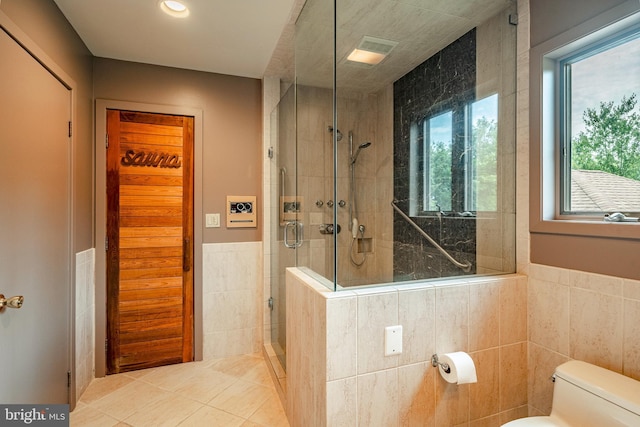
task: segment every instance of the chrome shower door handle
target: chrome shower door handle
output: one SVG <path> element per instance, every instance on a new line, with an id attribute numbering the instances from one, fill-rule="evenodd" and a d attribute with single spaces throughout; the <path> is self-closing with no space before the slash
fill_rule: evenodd
<path id="1" fill-rule="evenodd" d="M 24 300 L 24 296 L 16 296 L 8 298 L 7 298 L 2 294 L 0 294 L 0 310 L 1 310 L 6 306 L 10 308 L 14 308 L 17 309 L 21 308 Z"/>
<path id="2" fill-rule="evenodd" d="M 284 229 L 284 235 L 283 239 L 285 247 L 293 249 L 297 248 L 301 246 L 303 241 L 303 224 L 297 221 L 290 221 L 285 224 Z M 289 229 L 293 229 L 295 239 L 292 244 L 289 240 Z"/>
<path id="3" fill-rule="evenodd" d="M 296 222 L 296 239 L 295 243 L 296 247 L 300 247 L 302 245 L 304 238 L 304 232 L 303 223 L 301 222 Z"/>

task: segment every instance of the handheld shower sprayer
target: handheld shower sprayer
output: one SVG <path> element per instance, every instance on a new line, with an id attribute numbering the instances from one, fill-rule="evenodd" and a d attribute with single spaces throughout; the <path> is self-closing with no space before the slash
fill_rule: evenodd
<path id="1" fill-rule="evenodd" d="M 357 149 L 355 155 L 351 158 L 351 162 L 352 166 L 356 161 L 358 156 L 362 149 L 369 147 L 371 144 L 371 142 L 365 142 L 361 144 L 360 144 Z"/>

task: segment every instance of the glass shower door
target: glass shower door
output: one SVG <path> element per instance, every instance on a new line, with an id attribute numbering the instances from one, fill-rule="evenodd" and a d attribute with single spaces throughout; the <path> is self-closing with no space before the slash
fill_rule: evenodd
<path id="1" fill-rule="evenodd" d="M 286 332 L 285 311 L 286 305 L 285 282 L 285 269 L 296 265 L 296 249 L 302 244 L 303 234 L 303 223 L 300 218 L 301 202 L 297 196 L 295 118 L 295 97 L 293 88 L 290 88 L 281 99 L 278 105 L 271 114 L 271 130 L 272 154 L 270 175 L 271 181 L 271 222 L 270 227 L 271 243 L 270 270 L 271 292 L 269 303 L 271 314 L 271 345 L 283 373 L 286 366 Z"/>

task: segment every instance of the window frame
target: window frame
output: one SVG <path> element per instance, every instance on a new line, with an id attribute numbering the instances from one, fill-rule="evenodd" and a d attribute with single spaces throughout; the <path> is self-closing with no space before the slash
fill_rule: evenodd
<path id="1" fill-rule="evenodd" d="M 560 172 L 559 177 L 559 197 L 556 215 L 558 219 L 602 219 L 606 211 L 578 211 L 566 208 L 570 206 L 571 196 L 572 129 L 571 125 L 573 116 L 571 107 L 573 94 L 572 85 L 572 65 L 580 61 L 597 55 L 636 39 L 640 39 L 640 24 L 635 24 L 616 33 L 605 35 L 593 43 L 582 46 L 555 60 L 557 64 L 556 75 L 559 100 L 559 109 L 557 117 L 557 125 L 560 131 L 559 135 L 558 150 Z M 631 212 L 632 216 L 638 216 L 638 212 Z"/>
<path id="2" fill-rule="evenodd" d="M 473 143 L 473 119 L 472 108 L 475 103 L 491 97 L 496 97 L 496 114 L 499 110 L 499 97 L 497 93 L 493 93 L 484 97 L 477 99 L 468 100 L 462 104 L 454 104 L 447 103 L 446 107 L 435 108 L 411 125 L 411 167 L 415 169 L 409 173 L 412 178 L 410 186 L 410 217 L 433 217 L 443 212 L 449 214 L 457 212 L 471 212 L 475 216 L 480 212 L 485 213 L 496 214 L 498 210 L 477 210 L 477 195 L 473 193 L 473 178 L 477 166 L 473 161 L 477 148 Z M 449 201 L 450 209 L 433 210 L 425 209 L 425 205 L 430 204 L 426 201 L 431 194 L 428 183 L 430 171 L 431 145 L 430 124 L 431 120 L 450 113 L 451 119 L 451 164 L 452 168 L 451 179 L 451 197 Z M 453 172 L 454 167 L 453 162 L 456 157 L 461 157 L 465 165 L 463 172 L 458 171 L 457 176 Z M 456 198 L 454 194 L 462 195 Z M 476 209 L 470 209 L 475 204 Z"/>
<path id="3" fill-rule="evenodd" d="M 562 109 L 560 91 L 566 89 L 561 85 L 563 71 L 560 66 L 561 60 L 634 28 L 640 26 L 640 9 L 628 2 L 603 13 L 554 37 L 531 48 L 530 55 L 530 231 L 534 233 L 602 237 L 621 239 L 640 239 L 640 223 L 604 223 L 602 214 L 564 214 L 560 212 L 562 192 L 560 183 L 563 158 L 562 153 L 562 132 L 566 132 L 565 126 L 561 126 Z"/>

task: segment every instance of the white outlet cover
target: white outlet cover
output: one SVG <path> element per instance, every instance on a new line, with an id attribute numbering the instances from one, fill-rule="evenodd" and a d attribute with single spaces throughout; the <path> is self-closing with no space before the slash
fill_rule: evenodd
<path id="1" fill-rule="evenodd" d="M 402 325 L 398 325 L 394 326 L 389 326 L 385 328 L 385 356 L 390 356 L 400 354 L 402 353 Z"/>

